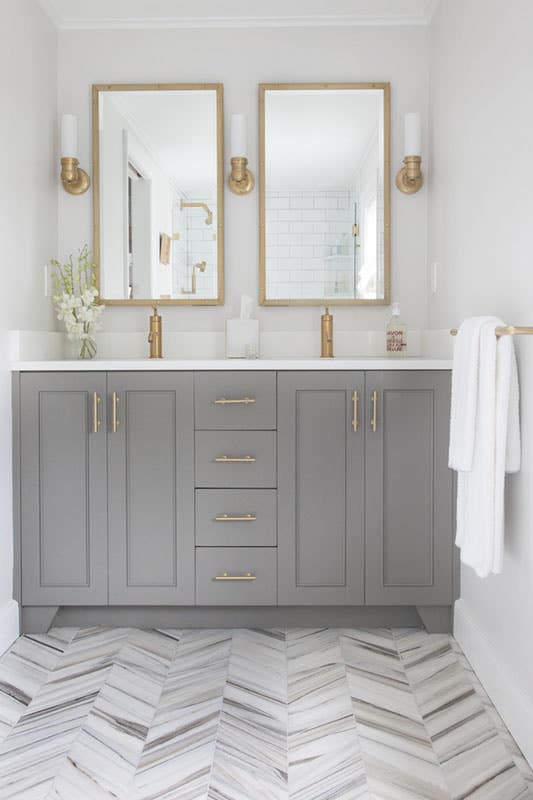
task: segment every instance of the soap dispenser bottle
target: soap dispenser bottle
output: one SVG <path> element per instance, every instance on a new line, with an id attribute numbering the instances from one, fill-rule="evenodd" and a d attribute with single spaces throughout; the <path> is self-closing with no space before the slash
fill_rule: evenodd
<path id="1" fill-rule="evenodd" d="M 400 356 L 404 354 L 407 347 L 407 328 L 400 318 L 400 308 L 398 303 L 393 303 L 391 307 L 391 316 L 387 325 L 386 332 L 386 347 L 387 355 L 394 356 Z"/>

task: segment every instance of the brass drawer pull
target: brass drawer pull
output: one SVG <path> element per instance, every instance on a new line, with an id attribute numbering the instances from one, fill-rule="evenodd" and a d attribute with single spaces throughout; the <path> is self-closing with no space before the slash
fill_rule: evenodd
<path id="1" fill-rule="evenodd" d="M 373 390 L 371 395 L 372 399 L 372 407 L 371 428 L 374 433 L 377 431 L 378 421 L 378 395 L 377 390 Z"/>
<path id="2" fill-rule="evenodd" d="M 101 402 L 101 399 L 97 392 L 93 392 L 93 419 L 92 432 L 97 434 L 101 425 L 101 422 L 99 418 L 99 406 Z"/>
<path id="3" fill-rule="evenodd" d="M 352 397 L 353 405 L 353 412 L 352 427 L 354 432 L 358 431 L 359 424 L 358 419 L 358 410 L 359 394 L 357 390 L 354 390 Z"/>
<path id="4" fill-rule="evenodd" d="M 214 576 L 214 581 L 255 581 L 257 577 L 250 572 L 243 575 L 231 575 L 225 572 L 221 575 Z"/>
<path id="5" fill-rule="evenodd" d="M 245 522 L 256 521 L 256 516 L 252 514 L 237 515 L 223 514 L 215 517 L 215 521 L 220 522 Z"/>
<path id="6" fill-rule="evenodd" d="M 120 424 L 118 417 L 118 408 L 119 398 L 117 392 L 114 391 L 112 394 L 112 432 L 116 433 Z"/>
<path id="7" fill-rule="evenodd" d="M 256 458 L 251 456 L 237 457 L 230 457 L 223 455 L 225 456 L 221 456 L 214 458 L 215 462 L 220 463 L 254 463 L 256 460 Z"/>
<path id="8" fill-rule="evenodd" d="M 222 397 L 223 398 L 217 398 L 214 402 L 214 404 L 219 405 L 247 405 L 256 403 L 256 399 L 251 397 L 247 396 L 243 398 L 234 399 Z"/>

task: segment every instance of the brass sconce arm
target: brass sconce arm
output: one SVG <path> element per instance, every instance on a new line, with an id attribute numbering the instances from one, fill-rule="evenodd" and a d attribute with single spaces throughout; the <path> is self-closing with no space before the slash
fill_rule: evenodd
<path id="1" fill-rule="evenodd" d="M 242 195 L 249 193 L 254 189 L 255 181 L 253 174 L 247 167 L 248 159 L 244 157 L 233 157 L 231 160 L 231 171 L 228 177 L 228 185 L 232 192 Z"/>
<path id="2" fill-rule="evenodd" d="M 79 162 L 77 158 L 69 157 L 61 157 L 61 180 L 64 188 L 69 194 L 80 195 L 86 192 L 89 188 L 91 183 L 89 176 L 84 170 L 79 167 Z"/>
<path id="3" fill-rule="evenodd" d="M 404 159 L 405 166 L 397 173 L 396 180 L 396 186 L 402 193 L 411 194 L 418 192 L 422 188 L 424 181 L 423 175 L 421 169 L 421 156 L 406 156 Z"/>

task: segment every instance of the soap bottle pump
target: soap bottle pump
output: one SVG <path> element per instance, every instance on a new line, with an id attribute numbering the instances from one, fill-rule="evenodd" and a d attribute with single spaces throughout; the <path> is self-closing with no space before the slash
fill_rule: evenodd
<path id="1" fill-rule="evenodd" d="M 321 317 L 321 358 L 333 358 L 333 317 L 329 312 L 328 307 L 326 307 L 325 312 Z"/>
<path id="2" fill-rule="evenodd" d="M 407 346 L 407 326 L 400 320 L 400 310 L 399 303 L 393 303 L 391 307 L 391 316 L 386 329 L 386 347 L 387 355 L 392 356 L 400 356 L 404 354 Z"/>

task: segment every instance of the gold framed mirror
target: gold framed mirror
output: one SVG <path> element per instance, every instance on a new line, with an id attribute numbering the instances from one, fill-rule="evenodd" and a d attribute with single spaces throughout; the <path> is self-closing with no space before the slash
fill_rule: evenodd
<path id="1" fill-rule="evenodd" d="M 390 83 L 288 83 L 284 84 L 263 84 L 259 85 L 260 197 L 260 304 L 268 306 L 301 305 L 388 305 L 390 301 Z"/>
<path id="2" fill-rule="evenodd" d="M 107 305 L 215 305 L 224 303 L 224 206 L 223 123 L 223 84 L 179 84 L 97 84 L 92 89 L 93 126 L 94 242 L 93 247 L 99 298 Z"/>

